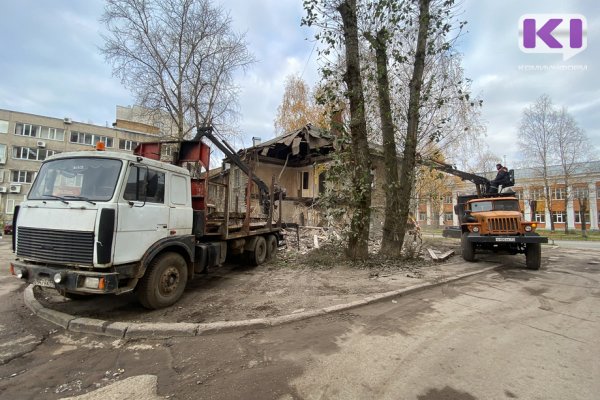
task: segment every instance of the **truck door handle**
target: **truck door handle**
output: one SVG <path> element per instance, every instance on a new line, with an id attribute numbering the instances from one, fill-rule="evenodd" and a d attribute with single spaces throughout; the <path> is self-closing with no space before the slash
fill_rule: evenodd
<path id="1" fill-rule="evenodd" d="M 167 224 L 158 224 L 157 227 L 157 229 L 165 229 L 167 228 Z"/>

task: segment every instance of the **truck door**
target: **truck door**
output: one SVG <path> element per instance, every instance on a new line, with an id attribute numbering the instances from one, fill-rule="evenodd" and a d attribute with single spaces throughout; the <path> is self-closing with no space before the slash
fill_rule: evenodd
<path id="1" fill-rule="evenodd" d="M 189 180 L 185 176 L 172 173 L 167 178 L 169 181 L 168 187 L 170 212 L 169 217 L 169 231 L 179 235 L 187 234 L 191 234 L 193 218 L 193 212 L 191 204 L 191 190 Z"/>
<path id="2" fill-rule="evenodd" d="M 130 165 L 124 190 L 118 206 L 118 219 L 114 262 L 115 264 L 138 261 L 152 244 L 168 236 L 169 208 L 165 201 L 165 173 L 142 165 Z"/>

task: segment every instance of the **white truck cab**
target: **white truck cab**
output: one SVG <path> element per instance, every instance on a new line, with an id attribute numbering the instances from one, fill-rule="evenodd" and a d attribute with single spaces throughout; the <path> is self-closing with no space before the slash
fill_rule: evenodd
<path id="1" fill-rule="evenodd" d="M 25 202 L 20 205 L 15 218 L 14 247 L 17 259 L 11 267 L 14 273 L 35 285 L 55 288 L 67 296 L 79 293 L 120 293 L 133 290 L 148 266 L 143 260 L 152 258 L 152 251 L 170 245 L 188 265 L 193 261 L 194 249 L 193 222 L 190 191 L 190 173 L 184 168 L 129 154 L 100 151 L 83 151 L 58 154 L 48 158 L 42 165 Z M 167 284 L 181 278 L 179 268 L 174 268 L 162 278 L 166 281 L 163 290 L 180 290 Z"/>

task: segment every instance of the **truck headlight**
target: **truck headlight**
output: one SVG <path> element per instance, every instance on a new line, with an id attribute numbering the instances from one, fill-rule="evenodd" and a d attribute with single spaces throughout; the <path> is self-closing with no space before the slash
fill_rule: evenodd
<path id="1" fill-rule="evenodd" d="M 56 284 L 57 284 L 61 283 L 64 277 L 63 276 L 60 272 L 55 274 L 54 273 L 53 279 Z"/>
<path id="2" fill-rule="evenodd" d="M 26 272 L 23 268 L 17 267 L 14 268 L 14 273 L 17 278 L 22 279 L 26 276 Z"/>
<path id="3" fill-rule="evenodd" d="M 472 231 L 476 233 L 480 231 L 478 230 L 480 230 L 478 226 L 476 226 L 472 228 Z"/>
<path id="4" fill-rule="evenodd" d="M 524 228 L 524 229 L 526 232 L 530 232 L 532 231 L 532 227 L 530 225 L 526 225 Z"/>
<path id="5" fill-rule="evenodd" d="M 96 289 L 104 290 L 106 287 L 106 282 L 105 278 L 101 277 L 86 277 L 84 281 L 83 285 L 85 288 Z"/>

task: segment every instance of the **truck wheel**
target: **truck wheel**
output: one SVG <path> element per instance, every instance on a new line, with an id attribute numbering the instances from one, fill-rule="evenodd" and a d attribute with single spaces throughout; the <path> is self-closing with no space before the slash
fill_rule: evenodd
<path id="1" fill-rule="evenodd" d="M 525 256 L 526 254 L 526 265 L 528 269 L 539 270 L 541 266 L 541 243 L 530 243 L 526 245 Z"/>
<path id="2" fill-rule="evenodd" d="M 474 243 L 468 241 L 468 234 L 469 233 L 465 232 L 462 234 L 461 241 L 461 245 L 463 260 L 471 262 L 475 261 L 475 248 Z"/>
<path id="3" fill-rule="evenodd" d="M 137 293 L 138 299 L 143 307 L 150 309 L 156 309 L 166 307 L 175 303 L 182 295 L 186 285 L 188 276 L 186 262 L 182 256 L 176 253 L 165 253 L 154 259 L 140 280 Z"/>
<path id="4" fill-rule="evenodd" d="M 277 248 L 277 239 L 275 235 L 267 235 L 266 239 L 267 255 L 267 259 L 271 259 L 275 257 L 276 256 Z"/>
<path id="5" fill-rule="evenodd" d="M 267 242 L 263 236 L 258 236 L 254 246 L 254 250 L 250 252 L 250 261 L 252 265 L 257 266 L 262 264 L 266 260 L 267 256 Z"/>

